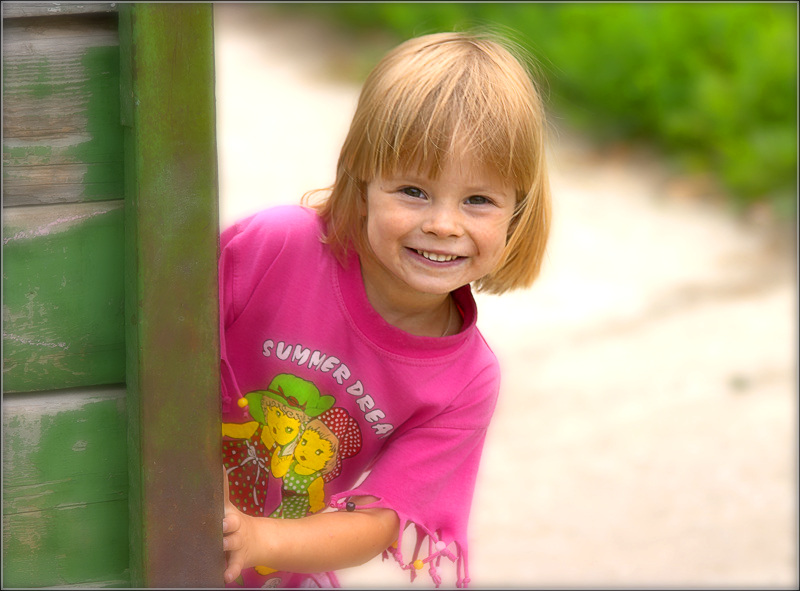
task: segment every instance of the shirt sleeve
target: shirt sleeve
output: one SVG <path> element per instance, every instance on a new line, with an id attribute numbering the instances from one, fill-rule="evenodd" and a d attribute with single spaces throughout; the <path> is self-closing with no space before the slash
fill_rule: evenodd
<path id="1" fill-rule="evenodd" d="M 222 410 L 224 415 L 232 409 L 232 403 L 242 396 L 229 362 L 226 331 L 235 321 L 250 300 L 258 285 L 268 274 L 274 262 L 284 249 L 313 223 L 314 215 L 306 208 L 288 205 L 270 208 L 243 219 L 223 231 L 220 236 L 220 254 L 218 263 L 220 319 L 220 365 Z"/>
<path id="2" fill-rule="evenodd" d="M 467 525 L 481 456 L 489 422 L 495 408 L 499 386 L 499 373 L 494 366 L 488 370 L 444 412 L 426 423 L 398 434 L 387 446 L 364 481 L 355 490 L 333 495 L 330 505 L 338 509 L 346 508 L 347 497 L 367 495 L 379 498 L 372 506 L 392 509 L 398 514 L 400 525 L 397 546 L 387 549 L 404 569 L 410 570 L 413 579 L 416 571 L 427 565 L 436 586 L 442 582 L 436 568 L 442 556 L 456 562 L 459 588 L 469 583 L 467 559 Z M 401 550 L 403 533 L 412 523 L 417 537 L 411 560 L 406 561 Z M 427 556 L 420 558 L 425 539 L 429 542 Z"/>
<path id="3" fill-rule="evenodd" d="M 258 285 L 265 277 L 281 251 L 303 232 L 303 228 L 311 219 L 304 209 L 296 206 L 278 206 L 260 212 L 242 220 L 222 232 L 220 239 L 219 273 L 221 318 L 224 327 L 230 326 L 236 319 L 252 296 Z"/>

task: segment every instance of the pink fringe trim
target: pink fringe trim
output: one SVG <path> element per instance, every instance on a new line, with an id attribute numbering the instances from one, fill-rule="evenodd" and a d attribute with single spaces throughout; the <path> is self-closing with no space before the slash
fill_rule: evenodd
<path id="1" fill-rule="evenodd" d="M 456 565 L 457 580 L 456 588 L 467 588 L 470 582 L 468 570 L 467 549 L 455 540 L 449 544 L 443 541 L 439 531 L 434 532 L 412 520 L 398 513 L 401 521 L 397 543 L 383 552 L 383 559 L 387 560 L 391 555 L 403 570 L 410 570 L 410 579 L 413 583 L 419 571 L 427 564 L 429 574 L 437 589 L 443 583 L 438 571 L 443 557 L 448 559 Z M 409 525 L 413 525 L 416 532 L 415 546 L 410 561 L 406 561 L 401 550 L 405 531 Z M 341 493 L 333 496 L 329 503 L 332 508 L 344 511 L 348 497 L 353 495 L 352 491 L 348 493 Z M 377 507 L 390 508 L 381 499 L 372 503 L 360 506 L 361 509 Z M 427 557 L 420 559 L 419 557 L 426 538 L 428 542 Z M 455 553 L 449 549 L 451 545 L 455 547 Z"/>

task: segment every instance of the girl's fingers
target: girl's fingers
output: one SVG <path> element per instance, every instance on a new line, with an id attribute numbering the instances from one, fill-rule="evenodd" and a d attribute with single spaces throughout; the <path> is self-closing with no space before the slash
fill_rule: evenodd
<path id="1" fill-rule="evenodd" d="M 232 533 L 224 536 L 223 541 L 223 550 L 227 552 L 236 552 L 242 548 L 242 536 L 238 533 Z"/>
<path id="2" fill-rule="evenodd" d="M 224 516 L 222 525 L 223 535 L 223 550 L 226 554 L 227 562 L 223 577 L 226 584 L 233 582 L 241 573 L 244 564 L 243 539 L 243 534 L 239 531 L 242 525 L 242 515 L 236 508 L 230 500 L 228 475 L 223 465 L 224 497 Z"/>
<path id="3" fill-rule="evenodd" d="M 228 535 L 239 530 L 241 526 L 241 520 L 239 514 L 235 511 L 226 512 L 223 521 L 223 534 Z"/>
<path id="4" fill-rule="evenodd" d="M 240 574 L 244 565 L 244 552 L 241 551 L 242 545 L 242 536 L 236 532 L 235 534 L 227 535 L 223 538 L 223 549 L 225 552 L 227 560 L 226 568 L 223 574 L 224 580 L 226 584 L 231 582 L 237 578 Z"/>
<path id="5" fill-rule="evenodd" d="M 242 565 L 241 560 L 236 560 L 238 559 L 234 556 L 229 559 L 227 567 L 223 575 L 225 583 L 230 583 L 234 581 L 240 574 L 242 569 Z"/>

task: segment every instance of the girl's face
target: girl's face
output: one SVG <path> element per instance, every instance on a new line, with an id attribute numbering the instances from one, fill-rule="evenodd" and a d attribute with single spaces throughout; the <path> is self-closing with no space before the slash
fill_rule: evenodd
<path id="1" fill-rule="evenodd" d="M 267 427 L 271 430 L 274 439 L 280 445 L 286 445 L 296 438 L 300 430 L 301 425 L 300 421 L 287 413 L 282 405 L 279 404 L 269 405 L 266 418 Z"/>
<path id="2" fill-rule="evenodd" d="M 300 465 L 310 470 L 319 471 L 323 469 L 328 461 L 333 456 L 333 447 L 330 441 L 322 437 L 315 430 L 307 429 L 302 435 L 299 443 L 294 452 L 295 458 Z"/>
<path id="3" fill-rule="evenodd" d="M 501 259 L 516 201 L 514 187 L 471 157 L 463 156 L 449 159 L 436 180 L 413 170 L 400 171 L 387 177 L 373 179 L 366 188 L 367 239 L 372 251 L 372 260 L 380 264 L 362 264 L 365 282 L 384 296 L 397 301 L 397 296 L 422 297 L 429 295 L 441 296 L 482 277 L 494 270 Z"/>

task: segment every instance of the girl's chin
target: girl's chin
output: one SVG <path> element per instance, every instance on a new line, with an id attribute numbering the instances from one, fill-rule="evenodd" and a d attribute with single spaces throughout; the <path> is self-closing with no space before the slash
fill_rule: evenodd
<path id="1" fill-rule="evenodd" d="M 434 296 L 444 296 L 466 284 L 458 281 L 412 281 L 414 280 L 406 282 L 410 289 L 419 293 Z"/>

